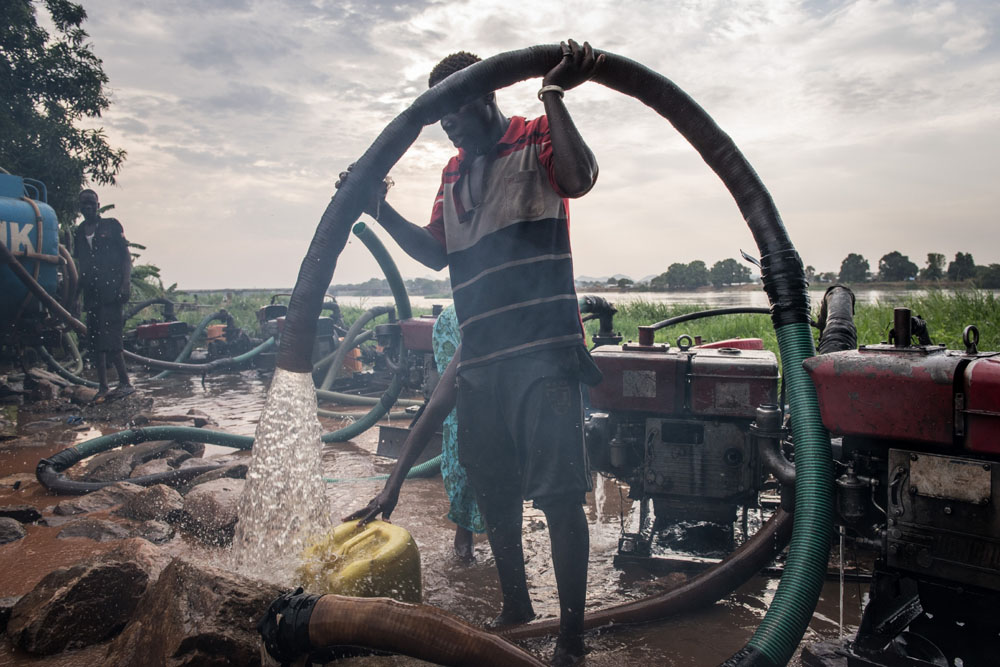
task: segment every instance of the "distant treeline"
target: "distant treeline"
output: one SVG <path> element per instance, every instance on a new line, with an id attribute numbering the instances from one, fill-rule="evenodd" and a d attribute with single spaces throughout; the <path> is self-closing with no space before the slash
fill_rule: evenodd
<path id="1" fill-rule="evenodd" d="M 854 285 L 869 282 L 907 282 L 964 284 L 989 289 L 1000 289 L 1000 264 L 976 265 L 971 253 L 958 252 L 950 263 L 942 253 L 928 253 L 925 266 L 920 268 L 906 256 L 896 250 L 882 256 L 878 262 L 877 271 L 872 271 L 868 260 L 859 253 L 851 253 L 842 261 L 839 272 L 819 272 L 811 265 L 805 267 L 806 276 L 811 284 L 827 284 L 840 282 Z M 601 281 L 576 281 L 577 290 L 617 290 L 658 292 L 680 290 L 691 290 L 711 286 L 718 289 L 754 283 L 760 278 L 745 262 L 730 258 L 718 261 L 710 268 L 701 260 L 673 263 L 662 273 L 645 281 L 634 281 L 627 277 L 614 277 Z M 373 278 L 363 283 L 332 285 L 327 292 L 334 296 L 383 296 L 391 294 L 387 281 L 381 278 Z M 452 292 L 448 279 L 437 280 L 417 278 L 404 281 L 408 293 L 417 296 L 444 296 Z"/>
<path id="2" fill-rule="evenodd" d="M 806 276 L 811 284 L 886 282 L 907 282 L 964 284 L 987 289 L 1000 289 L 1000 264 L 977 265 L 970 253 L 958 252 L 950 263 L 943 253 L 927 253 L 926 265 L 922 269 L 899 251 L 892 251 L 879 258 L 876 272 L 872 271 L 868 260 L 859 253 L 851 253 L 842 261 L 839 272 L 819 272 L 811 265 L 805 267 Z M 692 290 L 711 285 L 717 289 L 755 282 L 758 278 L 749 267 L 731 258 L 717 262 L 709 269 L 702 260 L 671 264 L 666 271 L 646 281 L 634 282 L 626 277 L 609 278 L 603 282 L 589 281 L 577 283 L 578 289 L 616 289 L 634 291 L 655 291 Z"/>
<path id="3" fill-rule="evenodd" d="M 333 296 L 386 296 L 392 294 L 387 280 L 383 278 L 373 278 L 365 282 L 353 284 L 331 285 L 327 292 Z M 438 296 L 449 295 L 451 291 L 450 281 L 446 279 L 438 280 L 424 278 L 404 279 L 404 284 L 408 294 L 412 296 Z"/>

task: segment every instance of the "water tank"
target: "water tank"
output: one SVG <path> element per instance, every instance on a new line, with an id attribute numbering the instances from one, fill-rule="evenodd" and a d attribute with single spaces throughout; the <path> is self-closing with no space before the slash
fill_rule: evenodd
<path id="1" fill-rule="evenodd" d="M 55 295 L 58 281 L 59 256 L 58 223 L 55 212 L 47 203 L 47 194 L 44 184 L 38 181 L 0 172 L 0 240 L 22 265 L 49 294 Z M 41 304 L 31 294 L 23 283 L 6 264 L 0 264 L 0 322 L 7 324 L 26 317 L 42 314 Z"/>

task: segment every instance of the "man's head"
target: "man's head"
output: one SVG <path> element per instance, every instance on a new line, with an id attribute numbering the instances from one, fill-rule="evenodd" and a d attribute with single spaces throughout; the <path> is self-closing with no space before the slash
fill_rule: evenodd
<path id="1" fill-rule="evenodd" d="M 443 116 L 441 120 L 442 127 L 455 146 L 471 153 L 482 152 L 493 146 L 502 134 L 505 122 L 495 102 L 495 94 L 491 92 L 464 105 L 457 110 Z M 461 51 L 446 57 L 432 69 L 427 84 L 432 87 L 449 76 L 481 60 L 477 55 Z"/>
<path id="2" fill-rule="evenodd" d="M 463 51 L 451 54 L 440 61 L 432 70 L 429 76 L 428 87 L 432 87 L 449 76 L 481 60 L 477 55 Z"/>
<path id="3" fill-rule="evenodd" d="M 81 213 L 87 221 L 92 221 L 99 218 L 99 199 L 97 193 L 90 189 L 85 189 L 79 194 L 78 199 L 79 208 Z"/>

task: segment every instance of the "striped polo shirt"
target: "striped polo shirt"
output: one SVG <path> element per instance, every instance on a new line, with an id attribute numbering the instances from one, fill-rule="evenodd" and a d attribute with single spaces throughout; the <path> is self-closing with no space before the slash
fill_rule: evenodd
<path id="1" fill-rule="evenodd" d="M 447 252 L 454 302 L 462 333 L 463 353 L 460 368 L 485 364 L 503 358 L 551 348 L 582 344 L 584 339 L 573 278 L 567 202 L 554 177 L 553 156 L 546 116 L 529 121 L 522 117 L 513 117 L 505 134 L 488 155 L 481 201 L 473 203 L 469 194 L 469 168 L 472 162 L 462 150 L 446 164 L 427 230 L 442 243 Z"/>

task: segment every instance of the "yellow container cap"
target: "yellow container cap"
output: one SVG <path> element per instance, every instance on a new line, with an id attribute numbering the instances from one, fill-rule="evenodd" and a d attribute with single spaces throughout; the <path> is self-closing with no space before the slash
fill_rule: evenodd
<path id="1" fill-rule="evenodd" d="M 411 535 L 402 527 L 382 521 L 373 521 L 362 527 L 358 527 L 358 521 L 350 521 L 342 524 L 312 541 L 302 552 L 302 562 L 297 571 L 302 586 L 309 592 L 364 597 L 387 597 L 406 602 L 419 603 L 423 600 L 419 551 Z"/>

